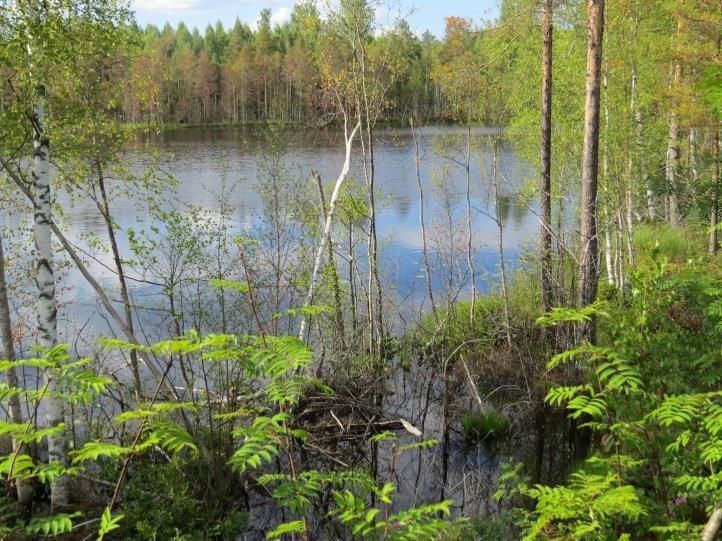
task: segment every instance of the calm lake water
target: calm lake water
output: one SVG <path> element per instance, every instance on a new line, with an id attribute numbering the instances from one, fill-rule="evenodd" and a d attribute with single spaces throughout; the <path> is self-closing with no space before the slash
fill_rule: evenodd
<path id="1" fill-rule="evenodd" d="M 264 169 L 272 154 L 280 160 L 286 177 L 304 180 L 317 170 L 330 193 L 344 160 L 344 144 L 339 130 L 293 130 L 276 134 L 273 146 L 268 136 L 254 130 L 233 128 L 191 129 L 167 131 L 157 138 L 154 159 L 140 152 L 130 155 L 131 171 L 140 176 L 152 163 L 160 167 L 160 175 L 173 176 L 178 184 L 171 205 L 182 212 L 190 205 L 201 207 L 212 216 L 220 210 L 221 191 L 233 209 L 231 216 L 234 233 L 249 234 L 264 212 L 257 188 L 265 181 Z M 416 156 L 413 135 L 409 129 L 380 129 L 375 148 L 378 236 L 380 243 L 380 268 L 385 289 L 401 308 L 416 309 L 425 295 L 419 197 L 415 164 Z M 427 230 L 434 288 L 448 289 L 450 275 L 463 296 L 469 287 L 466 269 L 466 172 L 465 168 L 467 131 L 464 127 L 425 127 L 417 130 L 421 159 L 420 172 L 424 193 Z M 474 255 L 478 290 L 482 292 L 498 283 L 498 236 L 491 179 L 492 164 L 491 137 L 501 131 L 494 128 L 474 128 L 471 133 L 471 183 L 472 187 Z M 539 228 L 536 213 L 517 197 L 525 182 L 526 169 L 509 146 L 502 143 L 498 151 L 499 208 L 504 227 L 505 260 L 511 270 L 518 266 L 519 256 L 532 247 Z M 105 225 L 93 201 L 61 193 L 57 196 L 64 213 L 64 226 L 68 237 L 94 256 L 87 261 L 95 275 L 111 289 L 117 288 L 110 252 L 89 248 L 88 238 L 107 244 Z M 65 303 L 61 316 L 61 333 L 71 337 L 83 325 L 98 326 L 98 332 L 108 332 L 104 320 L 94 321 L 91 315 L 101 313 L 94 293 L 70 264 L 58 288 Z M 124 255 L 130 256 L 127 228 L 146 229 L 151 225 L 141 197 L 130 198 L 117 191 L 118 183 L 111 182 L 113 216 L 120 228 L 119 241 Z M 358 138 L 347 185 L 358 184 L 361 195 L 365 193 Z M 3 220 L 28 219 L 28 209 L 3 209 Z"/>
<path id="2" fill-rule="evenodd" d="M 231 214 L 233 232 L 247 235 L 260 221 L 264 212 L 258 188 L 265 180 L 264 164 L 275 151 L 288 178 L 308 179 L 312 171 L 318 171 L 327 186 L 336 181 L 344 159 L 343 140 L 336 131 L 291 131 L 280 134 L 281 146 L 272 150 L 267 138 L 257 132 L 239 129 L 186 129 L 166 132 L 156 141 L 158 151 L 156 160 L 138 152 L 130 156 L 131 170 L 140 175 L 152 162 L 178 181 L 171 207 L 184 212 L 189 204 L 202 208 L 212 216 L 221 212 L 220 193 L 224 192 L 234 210 Z M 385 289 L 404 320 L 404 306 L 410 315 L 420 306 L 425 294 L 419 197 L 414 139 L 409 129 L 379 130 L 375 150 L 381 273 Z M 418 131 L 427 228 L 434 287 L 443 292 L 451 275 L 463 298 L 468 289 L 466 270 L 466 129 L 454 127 L 426 127 Z M 472 129 L 470 178 L 472 186 L 474 254 L 478 290 L 483 292 L 498 282 L 498 232 L 491 179 L 492 163 L 491 137 L 500 132 L 495 128 Z M 504 257 L 510 271 L 520 266 L 519 257 L 532 248 L 539 228 L 537 215 L 519 198 L 528 172 L 509 146 L 501 145 L 498 151 L 499 211 L 504 227 Z M 486 512 L 499 458 L 477 446 L 467 446 L 456 418 L 449 446 L 449 469 L 446 496 L 455 499 L 455 513 Z M 390 419 L 405 418 L 423 431 L 425 437 L 443 438 L 438 375 L 432 368 L 415 366 L 410 374 L 397 369 L 386 384 L 390 393 L 383 409 Z M 98 336 L 109 334 L 108 322 L 93 292 L 71 264 L 62 270 L 59 291 L 63 304 L 59 317 L 61 340 L 70 340 L 82 352 L 84 341 L 75 339 L 80 333 L 90 349 Z M 116 278 L 107 268 L 113 267 L 110 253 L 92 248 L 91 239 L 107 244 L 105 225 L 93 202 L 61 193 L 58 198 L 64 211 L 63 226 L 71 240 L 94 257 L 86 258 L 94 274 L 112 293 L 113 300 L 118 301 Z M 397 464 L 397 479 L 404 504 L 436 499 L 441 483 L 441 453 L 437 450 L 414 453 Z M 114 218 L 121 229 L 119 240 L 123 254 L 130 256 L 127 228 L 139 229 L 151 226 L 142 201 L 118 194 L 116 185 L 112 206 Z M 277 518 L 270 507 L 253 518 L 257 535 L 247 539 L 263 538 L 262 532 Z M 365 187 L 360 159 L 356 158 L 347 182 Z M 15 222 L 30 215 L 28 209 L 4 209 L 0 217 Z M 134 300 L 140 303 L 158 293 L 134 285 Z M 451 392 L 468 408 L 474 407 L 462 385 Z M 152 323 L 152 310 L 140 317 Z M 124 362 L 116 359 L 118 370 L 127 368 Z M 402 442 L 414 440 L 408 435 L 402 435 Z"/>
<path id="3" fill-rule="evenodd" d="M 158 162 L 163 172 L 177 178 L 178 207 L 190 202 L 212 212 L 218 211 L 221 182 L 225 183 L 229 202 L 237 208 L 234 218 L 239 231 L 250 228 L 263 212 L 256 186 L 263 181 L 263 164 L 272 152 L 267 139 L 253 130 L 223 129 L 184 129 L 165 132 L 158 142 Z M 386 278 L 407 292 L 422 274 L 419 192 L 416 178 L 414 141 L 410 129 L 379 130 L 375 150 L 377 199 L 380 206 L 377 221 Z M 454 127 L 427 127 L 416 131 L 420 134 L 421 175 L 425 200 L 427 228 L 432 250 L 442 242 L 442 228 L 448 229 L 448 217 L 443 214 L 447 205 L 452 211 L 452 226 L 457 234 L 466 229 L 465 202 L 466 172 L 463 166 L 466 150 L 466 129 Z M 492 157 L 489 136 L 500 132 L 492 128 L 477 128 L 472 131 L 471 172 L 475 254 L 480 290 L 486 288 L 498 271 L 498 231 L 495 223 L 486 213 L 494 214 L 493 195 L 490 184 Z M 275 151 L 281 153 L 286 174 L 306 179 L 312 171 L 318 171 L 327 186 L 335 182 L 343 162 L 343 142 L 336 131 L 290 131 L 279 135 L 283 146 Z M 529 247 L 538 230 L 538 219 L 516 196 L 522 186 L 525 169 L 508 145 L 499 148 L 498 169 L 506 256 L 512 265 L 522 250 Z M 66 215 L 72 238 L 91 233 L 105 240 L 105 227 L 93 203 L 79 201 Z M 133 201 L 121 197 L 112 202 L 115 218 L 121 227 L 140 227 L 143 218 Z M 348 182 L 364 184 L 360 160 L 355 159 Z M 134 155 L 135 169 L 139 172 L 151 161 Z M 465 260 L 466 255 L 462 250 L 457 257 Z M 357 139 L 355 152 L 361 154 Z M 107 274 L 100 268 L 96 268 L 101 275 Z"/>

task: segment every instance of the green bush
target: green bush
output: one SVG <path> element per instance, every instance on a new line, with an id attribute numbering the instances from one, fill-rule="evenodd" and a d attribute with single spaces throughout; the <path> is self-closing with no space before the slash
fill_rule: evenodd
<path id="1" fill-rule="evenodd" d="M 492 442 L 503 436 L 509 430 L 509 421 L 499 412 L 493 409 L 486 412 L 479 412 L 469 411 L 464 414 L 462 422 L 467 439 L 476 442 Z"/>
<path id="2" fill-rule="evenodd" d="M 641 225 L 635 230 L 634 241 L 641 262 L 651 260 L 655 257 L 661 257 L 673 263 L 682 264 L 706 251 L 706 235 L 703 227 L 688 227 L 684 229 L 676 229 L 667 224 L 655 224 L 653 225 Z"/>
<path id="3" fill-rule="evenodd" d="M 230 506 L 234 500 L 231 494 L 220 493 L 222 487 L 216 487 L 210 482 L 201 482 L 203 471 L 189 471 L 189 466 L 175 459 L 168 463 L 165 459 L 154 460 L 152 456 L 137 458 L 125 489 L 127 503 L 122 507 L 125 517 L 121 523 L 121 528 L 111 539 L 132 539 L 140 541 L 150 541 L 163 539 L 184 540 L 198 539 L 223 541 L 236 539 L 237 535 L 245 529 L 247 524 L 247 511 Z M 235 499 L 240 506 L 242 500 L 238 495 Z"/>

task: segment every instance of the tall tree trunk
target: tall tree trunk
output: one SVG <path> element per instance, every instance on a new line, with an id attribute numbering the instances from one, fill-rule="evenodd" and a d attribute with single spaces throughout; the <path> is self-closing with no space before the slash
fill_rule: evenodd
<path id="1" fill-rule="evenodd" d="M 419 201 L 420 223 L 422 242 L 422 253 L 424 261 L 425 278 L 427 294 L 430 302 L 433 316 L 436 324 L 438 324 L 437 311 L 434 299 L 431 278 L 431 273 L 428 255 L 427 237 L 425 221 L 425 214 L 424 193 L 421 179 L 420 166 L 420 158 L 419 139 L 415 129 L 413 117 L 410 117 L 410 124 L 415 147 L 415 166 L 417 185 L 419 193 Z"/>
<path id="2" fill-rule="evenodd" d="M 677 108 L 677 104 L 673 103 L 670 109 L 669 127 L 665 171 L 665 175 L 668 193 L 668 218 L 671 225 L 676 228 L 681 227 L 681 219 L 679 210 L 678 193 L 679 189 L 678 180 L 678 169 L 680 153 L 678 137 L 679 137 L 679 125 Z M 673 93 L 677 90 L 681 82 L 683 69 L 681 61 L 677 59 L 674 68 L 671 87 Z M 679 34 L 681 30 L 681 22 L 678 22 L 677 33 Z"/>
<path id="3" fill-rule="evenodd" d="M 16 357 L 12 332 L 12 322 L 7 291 L 4 254 L 1 231 L 0 233 L 0 359 L 11 362 L 15 361 Z M 16 424 L 21 424 L 23 419 L 19 395 L 11 395 L 8 400 L 8 406 L 10 421 Z M 18 480 L 16 486 L 18 500 L 21 505 L 26 506 L 31 502 L 33 494 L 32 483 Z M 18 375 L 13 365 L 6 372 L 6 383 L 11 388 L 19 388 Z M 13 451 L 18 454 L 22 453 L 22 445 L 13 441 Z"/>
<path id="4" fill-rule="evenodd" d="M 474 265 L 473 230 L 472 227 L 472 209 L 471 186 L 471 133 L 470 114 L 467 124 L 467 143 L 465 159 L 466 185 L 466 189 L 465 193 L 466 199 L 467 242 L 467 265 L 470 276 L 471 290 L 471 301 L 469 310 L 470 324 L 473 333 L 476 301 L 477 294 L 476 285 L 476 275 Z"/>
<path id="5" fill-rule="evenodd" d="M 33 116 L 34 133 L 32 170 L 33 188 L 35 196 L 34 215 L 34 233 L 36 265 L 36 274 L 35 278 L 38 294 L 36 305 L 38 322 L 38 345 L 47 350 L 54 348 L 57 344 L 57 312 L 55 300 L 55 287 L 53 266 L 51 196 L 49 160 L 49 140 L 45 132 L 45 88 L 39 85 Z M 66 421 L 63 401 L 56 397 L 56 380 L 47 372 L 48 392 L 46 402 L 46 420 L 49 427 L 55 427 Z M 57 476 L 51 483 L 51 504 L 54 510 L 67 507 L 69 503 L 69 485 L 67 476 Z M 61 431 L 48 437 L 48 461 L 64 464 L 67 462 L 65 433 Z"/>
<path id="6" fill-rule="evenodd" d="M 542 34 L 543 42 L 542 50 L 541 145 L 540 208 L 541 229 L 540 231 L 541 263 L 542 312 L 547 312 L 552 309 L 553 299 L 552 276 L 551 187 L 551 157 L 552 135 L 552 76 L 553 54 L 553 23 L 552 18 L 553 0 L 543 0 L 542 7 Z"/>
<path id="7" fill-rule="evenodd" d="M 498 249 L 500 265 L 500 283 L 503 302 L 505 332 L 508 346 L 512 348 L 512 340 L 510 314 L 510 308 L 504 254 L 504 243 L 503 224 L 499 204 L 498 165 L 498 143 L 495 137 L 492 144 L 492 184 L 494 192 L 495 210 L 495 219 L 498 230 Z"/>
<path id="8" fill-rule="evenodd" d="M 346 335 L 339 277 L 334 253 L 333 240 L 330 236 L 327 247 L 328 251 L 329 265 L 331 275 L 331 280 L 334 298 L 334 314 L 338 335 L 339 343 L 341 347 L 341 351 L 346 351 L 346 343 L 345 339 Z M 324 224 L 328 209 L 325 195 L 320 175 L 315 172 L 315 178 L 320 199 L 321 209 Z"/>
<path id="9" fill-rule="evenodd" d="M 635 156 L 640 165 L 638 168 L 641 174 L 642 169 L 641 165 L 642 155 L 641 149 L 639 144 L 640 134 L 637 126 L 637 143 L 633 151 L 631 148 L 629 151 L 627 182 L 625 192 L 626 222 L 629 265 L 632 270 L 636 267 L 636 253 L 634 244 L 633 203 L 633 197 L 634 175 L 635 168 L 634 163 Z M 637 102 L 638 98 L 637 77 L 636 65 L 632 68 L 630 87 L 631 96 L 630 101 L 630 113 L 635 119 L 635 124 L 638 113 L 638 107 Z"/>
<path id="10" fill-rule="evenodd" d="M 722 503 L 717 503 L 715 506 L 711 515 L 704 527 L 701 537 L 701 541 L 715 541 L 722 526 Z"/>
<path id="11" fill-rule="evenodd" d="M 624 244 L 623 239 L 625 229 L 623 224 L 622 211 L 624 204 L 621 200 L 622 198 L 622 194 L 618 194 L 619 196 L 618 207 L 616 211 L 616 246 L 615 259 L 617 263 L 617 287 L 620 291 L 623 289 L 625 270 Z"/>
<path id="12" fill-rule="evenodd" d="M 599 272 L 599 258 L 597 224 L 597 190 L 599 147 L 600 81 L 604 20 L 604 0 L 588 0 L 588 37 L 585 116 L 582 173 L 581 208 L 581 244 L 579 305 L 583 307 L 593 303 L 596 297 Z M 591 341 L 595 341 L 595 326 L 593 321 L 581 326 L 581 338 Z"/>
<path id="13" fill-rule="evenodd" d="M 688 155 L 689 164 L 688 164 L 691 176 L 692 185 L 691 188 L 693 191 L 696 189 L 699 178 L 697 152 L 697 128 L 693 127 L 690 127 L 688 137 L 688 146 L 689 150 Z"/>
<path id="14" fill-rule="evenodd" d="M 712 168 L 712 176 L 713 198 L 712 207 L 710 217 L 710 229 L 709 252 L 715 254 L 719 248 L 718 235 L 719 213 L 720 184 L 721 180 L 720 171 L 720 123 L 714 126 L 711 140 Z"/>
<path id="15" fill-rule="evenodd" d="M 111 247 L 114 262 L 118 276 L 121 298 L 123 305 L 126 324 L 131 333 L 134 333 L 134 327 L 129 290 L 119 247 L 118 245 L 110 209 L 110 203 L 106 188 L 102 166 L 99 160 L 96 162 L 97 167 L 99 188 L 101 195 L 101 213 L 104 219 Z M 136 351 L 132 350 L 130 353 L 130 361 L 134 384 L 134 391 L 139 396 L 142 391 L 138 361 L 138 356 Z"/>
<path id="16" fill-rule="evenodd" d="M 633 205 L 633 199 L 631 183 L 631 178 L 625 193 L 626 197 L 626 216 L 627 238 L 627 242 L 629 262 L 629 268 L 633 271 L 636 267 L 637 262 L 636 253 L 636 249 L 634 243 Z"/>
<path id="17" fill-rule="evenodd" d="M 607 205 L 604 205 L 604 213 L 605 223 L 604 227 L 605 241 L 605 257 L 607 273 L 607 281 L 610 286 L 614 286 L 616 283 L 616 270 L 613 261 L 613 247 L 611 231 L 611 226 L 612 222 L 610 220 Z"/>

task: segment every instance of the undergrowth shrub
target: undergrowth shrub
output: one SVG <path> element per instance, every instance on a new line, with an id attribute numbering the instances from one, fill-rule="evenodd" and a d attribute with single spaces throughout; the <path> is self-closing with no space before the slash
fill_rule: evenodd
<path id="1" fill-rule="evenodd" d="M 572 419 L 595 434 L 593 453 L 561 486 L 530 485 L 520 478 L 513 490 L 536 502 L 530 514 L 519 508 L 526 540 L 541 539 L 586 540 L 609 539 L 698 539 L 705 521 L 722 499 L 722 455 L 719 451 L 722 432 L 722 405 L 720 351 L 722 343 L 722 280 L 694 261 L 673 273 L 656 257 L 651 258 L 652 270 L 633 276 L 630 291 L 605 309 L 597 305 L 583 310 L 557 309 L 541 320 L 547 325 L 597 319 L 600 329 L 598 345 L 585 343 L 553 357 L 547 367 L 551 371 L 581 368 L 581 377 L 577 383 L 553 387 L 545 399 L 550 406 L 565 408 Z"/>
<path id="2" fill-rule="evenodd" d="M 97 538 L 155 540 L 236 539 L 246 526 L 249 486 L 269 495 L 279 509 L 285 509 L 284 520 L 266 535 L 270 539 L 292 536 L 302 539 L 314 539 L 324 531 L 344 532 L 343 537 L 363 539 L 412 540 L 436 539 L 442 532 L 451 532 L 457 525 L 450 522 L 451 500 L 403 508 L 396 507 L 394 476 L 381 483 L 365 472 L 343 469 L 316 470 L 303 468 L 300 458 L 309 434 L 295 427 L 293 412 L 305 390 L 312 386 L 330 392 L 326 386 L 307 375 L 313 352 L 300 340 L 288 337 L 190 334 L 147 347 L 106 339 L 106 347 L 137 350 L 167 358 L 182 355 L 186 362 L 231 363 L 241 368 L 246 383 L 232 402 L 203 399 L 184 402 L 154 398 L 116 415 L 103 433 L 114 435 L 87 441 L 70 453 L 71 464 L 45 463 L 37 456 L 14 453 L 0 457 L 0 472 L 8 486 L 20 479 L 47 483 L 55 476 L 102 475 L 96 490 L 100 509 L 82 508 L 54 514 L 36 513 L 29 518 L 8 508 L 0 519 L 3 535 L 65 534 L 90 525 L 97 530 Z M 0 364 L 0 370 L 13 366 L 30 366 L 51 372 L 64 392 L 60 396 L 70 404 L 98 401 L 113 382 L 90 371 L 90 359 L 72 361 L 63 345 L 36 359 Z M 46 430 L 35 425 L 35 418 L 25 425 L 0 422 L 0 432 L 35 444 L 65 426 Z M 432 447 L 437 442 L 423 440 L 399 446 L 393 433 L 386 432 L 371 438 L 379 445 L 391 445 L 392 464 L 404 452 Z M 3 387 L 2 401 L 18 393 L 39 409 L 45 392 Z M 209 427 L 222 431 L 212 438 Z M 218 439 L 229 444 L 225 447 L 216 445 Z"/>

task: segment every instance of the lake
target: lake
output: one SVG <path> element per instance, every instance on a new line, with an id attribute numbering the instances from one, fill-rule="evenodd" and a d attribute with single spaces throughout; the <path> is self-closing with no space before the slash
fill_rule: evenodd
<path id="1" fill-rule="evenodd" d="M 157 153 L 152 159 L 143 151 L 129 155 L 130 171 L 139 176 L 150 166 L 158 167 L 158 178 L 174 177 L 177 186 L 162 205 L 183 213 L 196 206 L 212 217 L 228 212 L 233 233 L 252 236 L 264 219 L 263 192 L 269 159 L 281 164 L 284 178 L 313 192 L 310 175 L 317 170 L 326 186 L 333 186 L 344 160 L 343 140 L 336 131 L 293 130 L 276 134 L 274 141 L 258 131 L 230 128 L 206 129 L 191 128 L 164 132 L 154 141 Z M 394 329 L 399 332 L 423 313 L 426 295 L 414 137 L 409 129 L 379 129 L 376 136 L 375 153 L 380 271 L 385 294 L 394 310 Z M 459 127 L 426 127 L 417 131 L 432 282 L 436 299 L 464 298 L 470 291 L 467 265 L 466 180 L 467 130 Z M 470 169 L 474 257 L 478 291 L 484 292 L 498 284 L 499 249 L 494 190 L 491 182 L 493 156 L 491 138 L 501 133 L 496 128 L 474 128 L 471 132 Z M 503 222 L 505 263 L 510 270 L 520 267 L 520 257 L 532 249 L 539 229 L 534 207 L 529 207 L 520 196 L 529 173 L 510 147 L 502 142 L 498 149 L 499 216 Z M 449 461 L 446 496 L 456 500 L 455 513 L 472 512 L 489 513 L 490 492 L 500 458 L 477 445 L 468 446 L 456 418 L 445 453 Z M 436 368 L 414 364 L 409 372 L 394 369 L 386 383 L 388 394 L 383 413 L 389 419 L 404 418 L 422 430 L 425 437 L 442 438 L 441 388 Z M 58 321 L 61 340 L 70 341 L 77 352 L 97 351 L 97 338 L 113 332 L 95 295 L 71 264 L 59 272 L 59 297 L 62 304 Z M 94 202 L 62 192 L 57 197 L 63 212 L 62 225 L 68 236 L 85 254 L 90 268 L 121 308 L 111 254 L 97 246 L 108 245 L 105 224 Z M 436 497 L 442 477 L 442 455 L 439 447 L 433 452 L 415 452 L 396 466 L 402 503 L 413 504 Z M 159 288 L 147 284 L 163 276 L 148 276 L 134 268 L 143 265 L 137 261 L 127 267 L 139 323 L 148 341 L 173 335 L 172 318 L 158 316 Z M 122 194 L 121 184 L 111 179 L 113 217 L 120 229 L 118 236 L 121 252 L 131 258 L 128 229 L 152 231 L 145 200 Z M 98 352 L 96 357 L 102 369 L 127 379 L 127 359 Z M 251 521 L 259 537 L 276 518 L 270 510 L 259 509 Z M 347 183 L 365 189 L 360 158 L 356 155 Z M 475 407 L 462 382 L 452 391 L 462 410 Z M 29 215 L 29 208 L 3 209 L 3 219 L 16 223 Z M 311 238 L 305 249 L 315 253 L 316 241 Z M 25 307 L 29 321 L 34 320 L 31 303 Z M 182 385 L 180 378 L 170 374 L 176 385 Z M 406 433 L 401 442 L 414 440 Z M 381 456 L 382 468 L 389 456 Z"/>
<path id="2" fill-rule="evenodd" d="M 232 209 L 234 226 L 240 232 L 248 232 L 264 213 L 257 188 L 263 177 L 264 162 L 272 155 L 281 159 L 286 175 L 305 180 L 313 170 L 319 172 L 329 194 L 341 168 L 344 154 L 343 141 L 337 131 L 292 130 L 277 134 L 273 145 L 258 131 L 233 128 L 200 129 L 190 128 L 164 132 L 157 140 L 158 157 L 151 160 L 142 155 L 131 155 L 132 169 L 140 174 L 149 163 L 156 163 L 162 172 L 177 179 L 176 202 L 172 205 L 181 211 L 189 203 L 213 213 L 219 211 L 219 193 L 223 190 Z M 389 290 L 409 302 L 423 298 L 424 286 L 419 196 L 415 164 L 416 157 L 414 141 L 410 129 L 379 129 L 375 147 L 377 199 L 379 206 L 377 224 L 383 280 Z M 466 171 L 464 167 L 467 131 L 464 127 L 426 127 L 417 130 L 420 149 L 420 171 L 425 200 L 426 223 L 434 287 L 447 287 L 446 275 L 453 272 L 455 286 L 466 280 Z M 478 291 L 484 291 L 497 282 L 499 257 L 497 224 L 491 217 L 495 212 L 491 180 L 492 157 L 490 137 L 501 130 L 492 128 L 473 128 L 470 166 L 473 207 L 473 238 Z M 504 225 L 505 258 L 513 269 L 521 254 L 532 245 L 538 231 L 538 218 L 516 195 L 523 187 L 526 170 L 509 146 L 501 145 L 498 157 L 500 214 Z M 87 234 L 101 241 L 107 239 L 104 223 L 93 203 L 76 199 L 65 215 L 69 237 L 78 242 Z M 146 227 L 144 210 L 138 210 L 138 202 L 119 195 L 113 199 L 113 217 L 122 229 Z M 68 282 L 74 286 L 73 299 L 84 304 L 95 299 L 93 294 L 71 270 Z M 113 275 L 102 266 L 112 266 L 110 255 L 98 252 L 93 254 L 102 264 L 92 264 L 94 272 L 103 279 L 113 281 Z M 357 155 L 347 183 L 364 184 L 361 161 Z M 127 254 L 128 238 L 120 233 L 121 249 Z M 61 196 L 60 200 L 67 208 L 71 200 Z M 354 153 L 361 154 L 357 139 Z"/>

